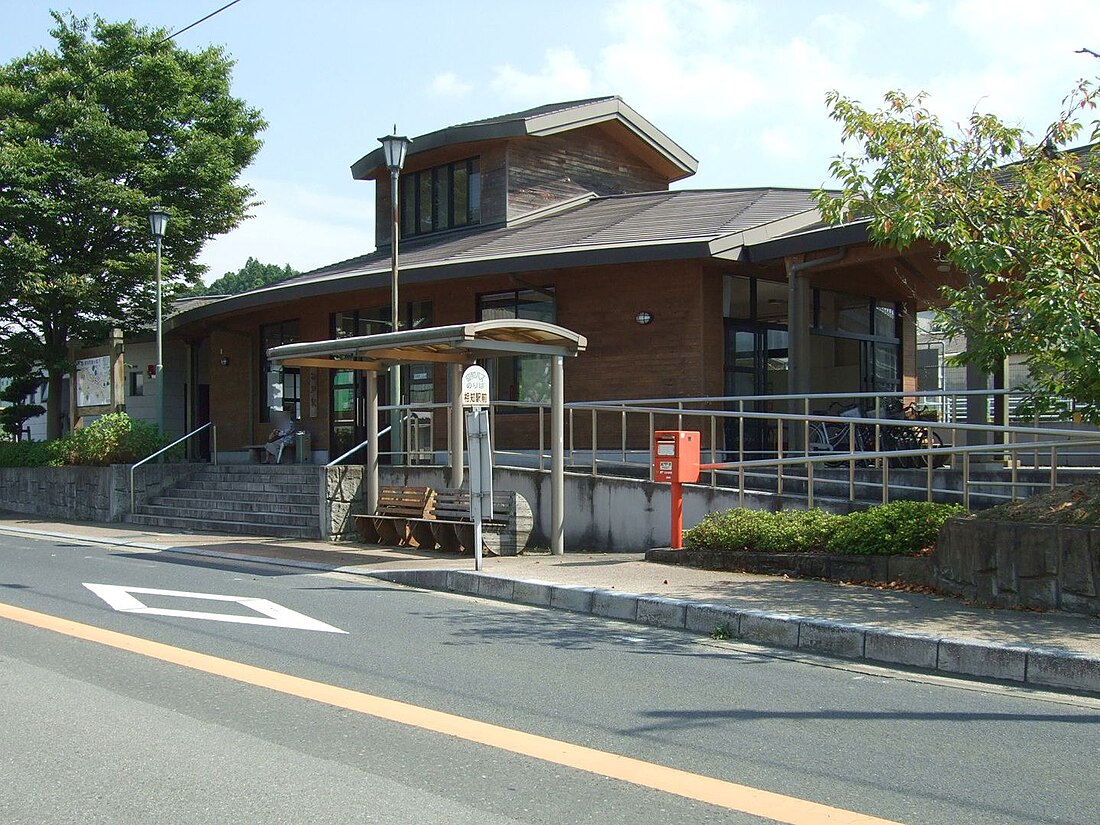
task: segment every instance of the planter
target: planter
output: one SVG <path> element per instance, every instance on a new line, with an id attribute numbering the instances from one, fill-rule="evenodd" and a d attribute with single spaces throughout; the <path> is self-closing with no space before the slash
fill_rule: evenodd
<path id="1" fill-rule="evenodd" d="M 669 564 L 678 564 L 702 569 L 790 576 L 796 578 L 811 578 L 835 581 L 901 582 L 929 587 L 934 579 L 931 557 L 897 555 L 893 556 L 847 555 L 816 553 L 772 553 L 747 551 L 684 550 L 657 549 L 646 552 L 646 560 Z"/>

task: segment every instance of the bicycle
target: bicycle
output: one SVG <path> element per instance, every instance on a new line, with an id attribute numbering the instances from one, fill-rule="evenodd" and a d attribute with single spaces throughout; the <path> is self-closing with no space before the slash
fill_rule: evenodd
<path id="1" fill-rule="evenodd" d="M 880 444 L 883 451 L 914 451 L 942 447 L 942 439 L 929 426 L 915 425 L 905 426 L 882 426 L 880 434 Z M 925 411 L 912 402 L 903 405 L 896 397 L 881 400 L 879 406 L 881 417 L 913 421 L 927 420 Z M 891 460 L 893 466 L 913 468 L 923 468 L 928 466 L 928 456 L 902 456 Z M 934 459 L 936 466 L 942 466 L 942 458 L 938 457 Z"/>
<path id="2" fill-rule="evenodd" d="M 852 426 L 839 422 L 815 421 L 810 423 L 808 448 L 811 454 L 864 452 L 867 448 L 867 425 L 855 425 L 854 430 L 854 449 L 851 442 Z M 818 412 L 817 415 L 835 415 L 841 417 L 861 418 L 863 414 L 861 409 L 857 406 L 842 410 L 838 402 L 833 402 L 826 413 Z M 848 462 L 842 460 L 824 462 L 827 467 L 839 467 Z M 866 464 L 866 460 L 856 460 L 859 466 Z"/>

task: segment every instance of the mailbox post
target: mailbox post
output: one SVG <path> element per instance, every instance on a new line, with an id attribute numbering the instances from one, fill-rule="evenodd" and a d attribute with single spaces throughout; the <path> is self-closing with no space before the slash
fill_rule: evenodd
<path id="1" fill-rule="evenodd" d="M 682 483 L 697 483 L 700 473 L 700 449 L 701 437 L 699 431 L 655 431 L 652 455 L 652 472 L 654 481 L 671 483 L 671 507 L 670 548 L 683 549 L 683 515 Z"/>

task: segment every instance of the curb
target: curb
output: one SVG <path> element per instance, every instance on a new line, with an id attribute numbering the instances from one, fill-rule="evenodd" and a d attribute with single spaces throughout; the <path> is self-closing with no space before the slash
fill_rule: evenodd
<path id="1" fill-rule="evenodd" d="M 1063 650 L 899 632 L 876 627 L 801 616 L 533 580 L 510 579 L 478 572 L 445 570 L 387 570 L 364 574 L 397 584 L 576 612 L 670 629 L 709 634 L 722 625 L 728 628 L 731 639 L 853 660 L 915 668 L 947 675 L 972 677 L 1100 694 L 1100 659 Z"/>

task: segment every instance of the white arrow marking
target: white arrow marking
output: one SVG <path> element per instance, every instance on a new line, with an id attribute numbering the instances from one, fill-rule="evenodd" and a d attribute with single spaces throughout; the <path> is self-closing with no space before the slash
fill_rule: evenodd
<path id="1" fill-rule="evenodd" d="M 265 599 L 197 593 L 115 585 L 84 583 L 86 587 L 115 609 L 121 612 L 179 617 L 336 633 L 347 632 Z M 145 594 L 239 604 L 263 615 L 249 616 L 149 607 L 132 594 Z"/>

